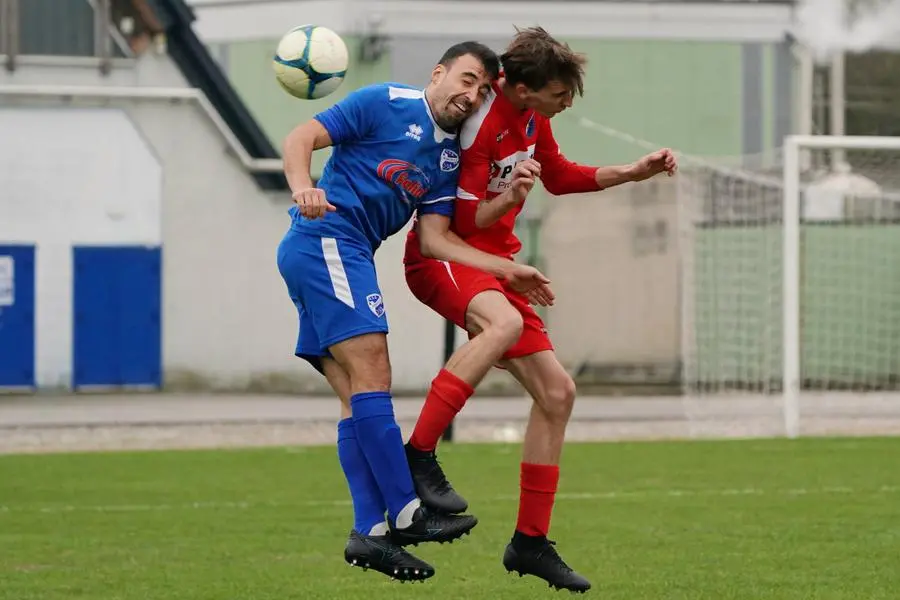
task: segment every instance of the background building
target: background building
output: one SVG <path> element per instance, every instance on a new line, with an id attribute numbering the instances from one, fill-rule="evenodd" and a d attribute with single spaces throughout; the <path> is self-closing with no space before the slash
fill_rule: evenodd
<path id="1" fill-rule="evenodd" d="M 0 386 L 51 389 L 128 386 L 275 391 L 324 390 L 322 379 L 292 356 L 296 319 L 274 265 L 274 250 L 287 224 L 290 201 L 280 170 L 280 142 L 291 128 L 360 86 L 388 79 L 423 86 L 442 51 L 456 41 L 475 37 L 501 50 L 516 26 L 539 23 L 589 57 L 585 97 L 553 122 L 561 147 L 576 161 L 605 164 L 630 161 L 654 147 L 670 146 L 683 155 L 683 177 L 579 197 L 554 198 L 535 192 L 520 225 L 524 259 L 537 263 L 552 277 L 560 301 L 546 316 L 561 356 L 583 383 L 683 385 L 686 371 L 703 381 L 777 379 L 779 359 L 778 259 L 767 236 L 778 236 L 780 146 L 785 135 L 811 127 L 827 133 L 828 116 L 807 96 L 794 37 L 795 8 L 788 2 L 587 2 L 282 0 L 99 0 L 92 5 L 80 0 L 6 1 L 2 40 L 7 68 L 0 72 L 0 124 L 5 142 L 0 150 L 0 240 L 14 268 L 15 303 L 2 309 Z M 422 391 L 442 362 L 445 324 L 409 294 L 402 276 L 402 235 L 379 250 L 378 263 L 393 332 L 389 337 L 397 391 Z M 320 101 L 299 101 L 284 94 L 274 81 L 269 61 L 278 39 L 290 26 L 311 20 L 344 35 L 353 56 L 347 79 L 336 93 Z M 895 55 L 882 51 L 855 56 L 848 90 L 862 89 L 863 72 L 878 75 L 865 103 L 848 95 L 848 125 L 872 132 L 892 133 L 891 96 L 889 64 Z M 837 351 L 810 343 L 836 359 L 824 362 L 827 380 L 836 366 L 869 361 L 871 343 L 900 338 L 879 332 Z M 736 220 L 761 220 L 771 228 L 751 240 L 712 230 Z M 893 332 L 895 308 L 891 303 L 877 320 Z M 842 306 L 853 306 L 850 294 L 825 291 Z M 828 83 L 828 69 L 817 70 L 813 89 Z M 900 370 L 888 362 L 878 372 L 889 379 Z M 885 281 L 887 266 L 869 272 L 874 282 Z M 487 388 L 509 382 L 498 372 Z M 717 225 L 698 234 L 697 223 Z M 329 153 L 316 155 L 317 170 Z"/>

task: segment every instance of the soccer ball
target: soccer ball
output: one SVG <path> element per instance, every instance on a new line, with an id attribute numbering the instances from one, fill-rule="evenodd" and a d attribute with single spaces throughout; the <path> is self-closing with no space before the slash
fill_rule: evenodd
<path id="1" fill-rule="evenodd" d="M 273 67 L 278 82 L 283 89 L 293 96 L 302 99 L 316 99 L 321 98 L 335 91 L 341 84 L 345 76 L 348 64 L 348 51 L 345 43 L 339 35 L 327 28 L 314 25 L 302 25 L 291 30 L 283 36 L 278 45 L 273 61 Z"/>

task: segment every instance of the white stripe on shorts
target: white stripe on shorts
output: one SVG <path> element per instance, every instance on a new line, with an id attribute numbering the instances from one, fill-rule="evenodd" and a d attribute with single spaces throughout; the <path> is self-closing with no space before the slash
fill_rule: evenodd
<path id="1" fill-rule="evenodd" d="M 351 308 L 355 308 L 355 305 L 347 275 L 339 253 L 336 239 L 332 238 L 323 238 L 321 239 L 323 253 L 334 292 L 336 298 Z"/>
<path id="2" fill-rule="evenodd" d="M 452 282 L 458 291 L 459 287 L 452 272 L 451 265 L 446 261 L 440 261 L 444 266 Z"/>

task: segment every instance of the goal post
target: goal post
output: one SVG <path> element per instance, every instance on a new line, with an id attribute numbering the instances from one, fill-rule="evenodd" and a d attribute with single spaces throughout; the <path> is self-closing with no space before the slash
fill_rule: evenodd
<path id="1" fill-rule="evenodd" d="M 783 320 L 782 328 L 783 374 L 782 388 L 785 434 L 792 439 L 800 434 L 800 396 L 803 388 L 802 329 L 803 318 L 802 249 L 801 224 L 807 220 L 806 215 L 814 215 L 822 221 L 833 219 L 847 223 L 854 221 L 872 226 L 880 222 L 893 222 L 900 213 L 900 137 L 868 136 L 793 135 L 786 137 L 783 149 L 783 225 L 782 282 Z M 820 162 L 820 175 L 812 182 L 804 181 L 804 165 L 809 164 L 803 155 L 817 151 L 826 155 Z M 870 205 L 855 215 L 848 214 L 848 204 L 856 199 L 862 199 Z M 833 211 L 811 208 L 818 195 Z M 893 160 L 871 160 L 871 155 L 891 156 Z M 882 256 L 883 261 L 900 260 L 900 256 Z M 861 289 L 860 294 L 864 297 L 873 290 Z M 858 382 L 856 387 L 865 388 L 867 382 Z M 887 298 L 888 302 L 900 302 L 900 298 Z M 885 323 L 885 332 L 891 332 L 890 324 Z M 809 210 L 803 211 L 804 201 Z M 846 251 L 853 254 L 853 247 Z"/>
<path id="2" fill-rule="evenodd" d="M 683 156 L 678 184 L 681 377 L 685 414 L 697 433 L 728 431 L 790 437 L 841 431 L 875 432 L 886 420 L 900 416 L 900 137 L 804 136 L 788 136 L 782 148 L 766 156 L 745 156 L 707 160 Z"/>

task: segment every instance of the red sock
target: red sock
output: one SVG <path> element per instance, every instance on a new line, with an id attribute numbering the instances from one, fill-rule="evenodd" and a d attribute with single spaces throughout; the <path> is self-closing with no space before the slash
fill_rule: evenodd
<path id="1" fill-rule="evenodd" d="M 526 535 L 546 537 L 549 530 L 552 511 L 559 480 L 559 467 L 555 465 L 532 464 L 521 462 L 520 501 L 516 530 Z"/>
<path id="2" fill-rule="evenodd" d="M 433 381 L 410 439 L 410 444 L 415 448 L 421 451 L 433 451 L 444 432 L 474 392 L 471 386 L 447 370 L 442 369 Z"/>

